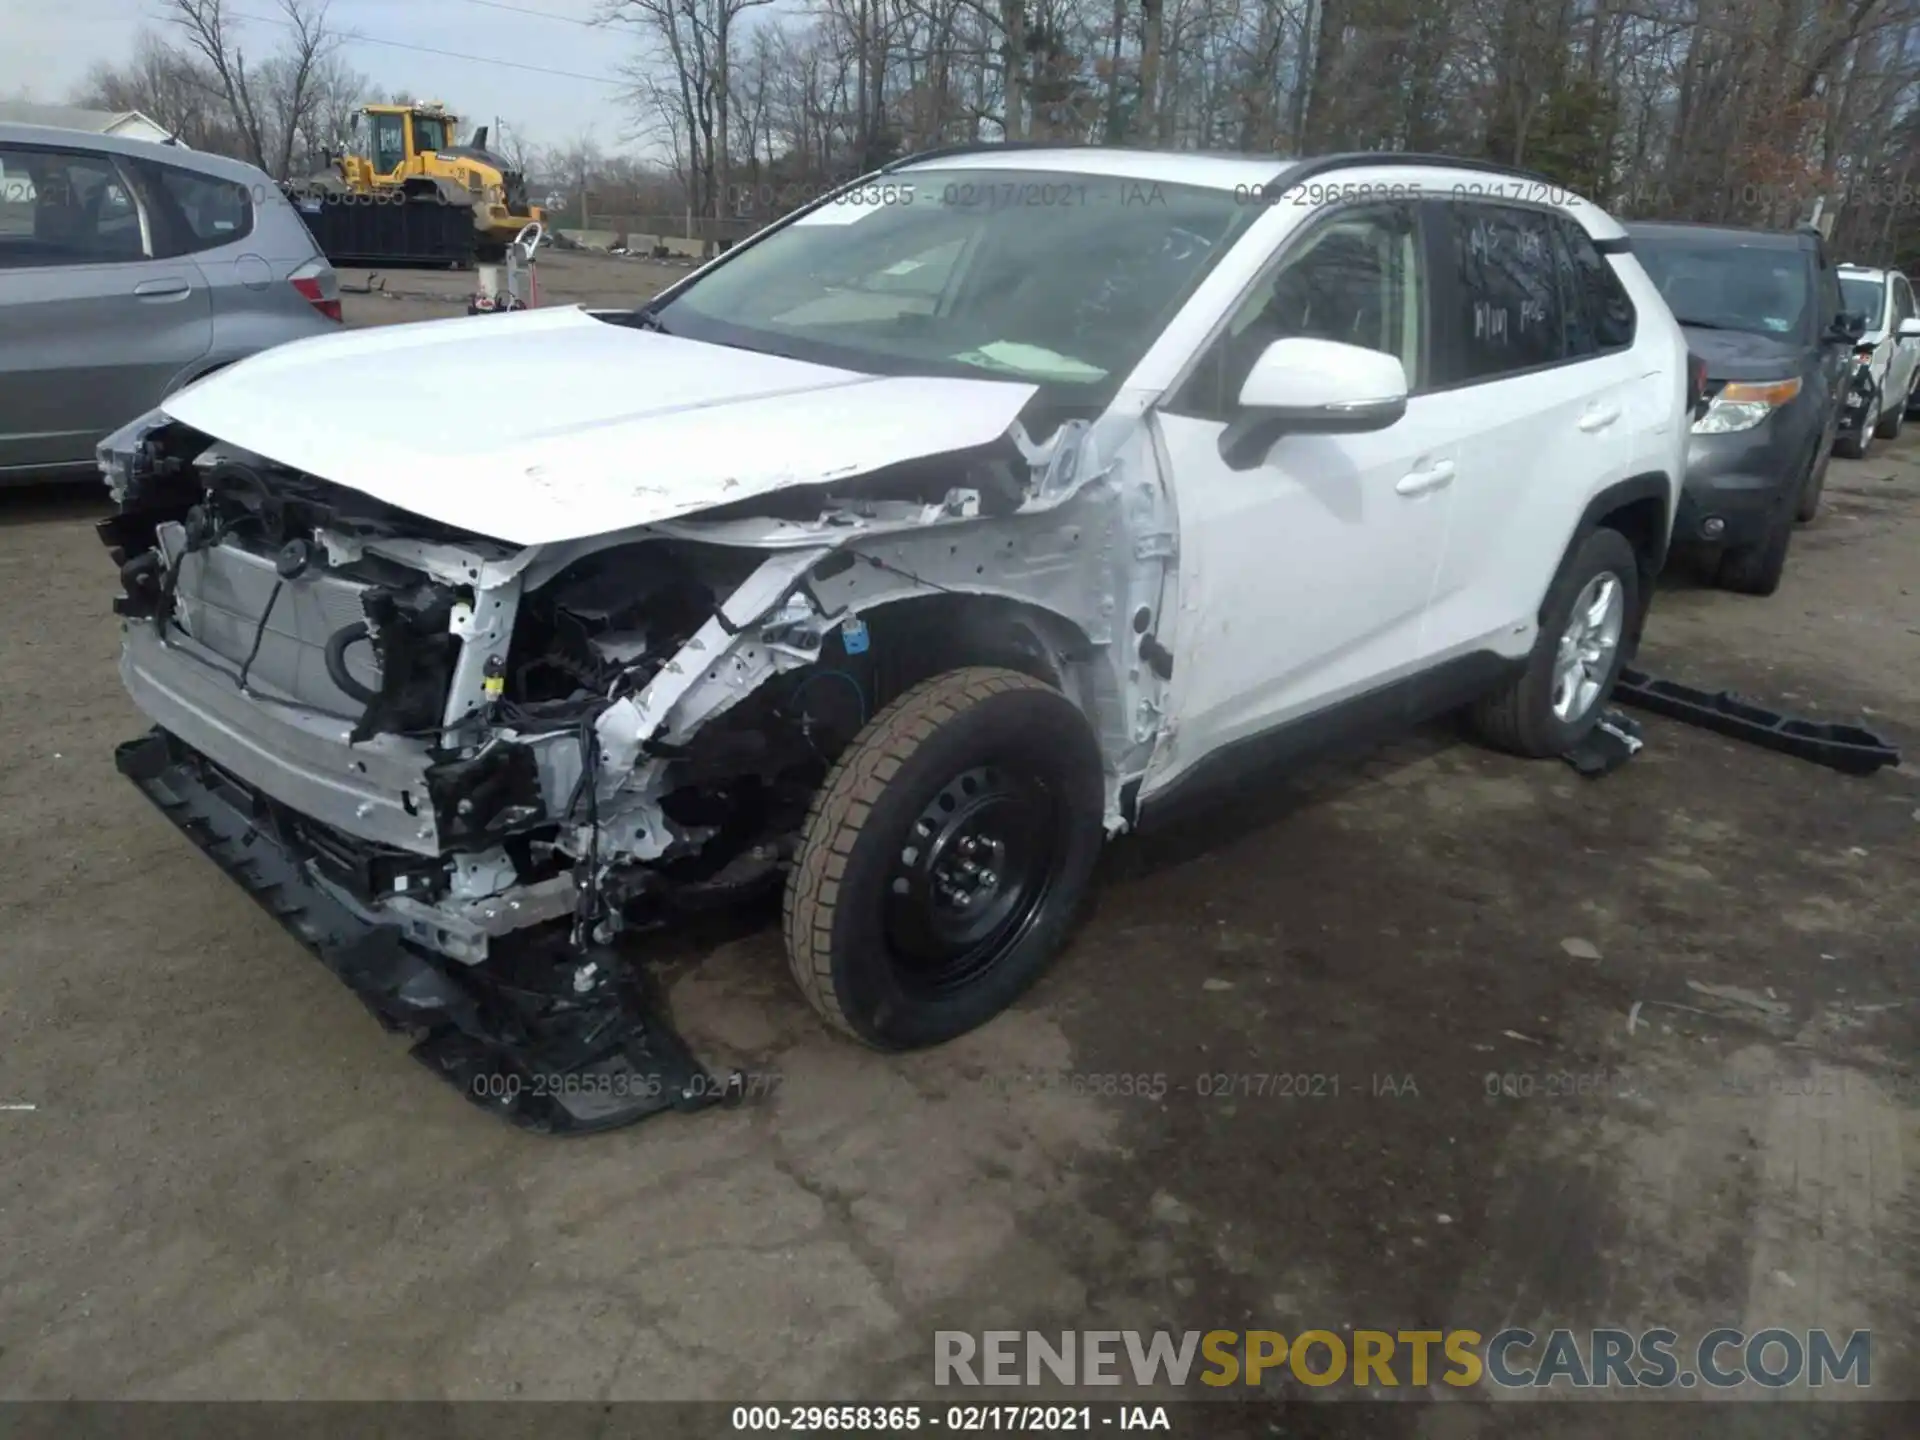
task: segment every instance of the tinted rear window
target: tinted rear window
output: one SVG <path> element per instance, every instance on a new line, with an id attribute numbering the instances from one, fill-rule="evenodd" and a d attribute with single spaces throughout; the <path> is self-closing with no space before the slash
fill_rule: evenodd
<path id="1" fill-rule="evenodd" d="M 1439 382 L 1443 385 L 1475 382 L 1560 361 L 1565 357 L 1562 306 L 1551 215 L 1533 209 L 1476 202 L 1455 202 L 1443 206 L 1440 261 L 1452 273 L 1450 312 L 1437 315 L 1436 333 L 1451 339 L 1450 354 L 1441 360 Z"/>
<path id="2" fill-rule="evenodd" d="M 170 248 L 176 253 L 208 250 L 240 240 L 252 232 L 254 221 L 253 199 L 246 185 L 161 163 L 145 161 L 147 173 L 172 224 L 175 242 Z"/>
<path id="3" fill-rule="evenodd" d="M 1630 347 L 1636 332 L 1636 316 L 1630 297 L 1612 266 L 1579 224 L 1561 217 L 1555 224 L 1562 243 L 1561 254 L 1572 270 L 1565 277 L 1567 293 L 1567 345 L 1570 356 Z"/>

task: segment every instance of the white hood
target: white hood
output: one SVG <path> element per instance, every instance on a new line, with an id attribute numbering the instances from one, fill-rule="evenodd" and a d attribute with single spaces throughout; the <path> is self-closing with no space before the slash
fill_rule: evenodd
<path id="1" fill-rule="evenodd" d="M 1036 387 L 992 380 L 874 376 L 603 323 L 574 307 L 361 330 L 283 345 L 218 372 L 166 400 L 164 414 L 222 441 L 432 519 L 521 545 L 597 536 L 800 485 L 853 477 L 899 462 L 986 444 L 1005 434 Z"/>

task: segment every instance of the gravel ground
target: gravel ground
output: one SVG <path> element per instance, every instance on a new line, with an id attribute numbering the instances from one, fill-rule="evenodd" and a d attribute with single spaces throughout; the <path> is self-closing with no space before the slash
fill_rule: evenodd
<path id="1" fill-rule="evenodd" d="M 929 1399 L 936 1328 L 1416 1328 L 1873 1327 L 1875 1392 L 1911 1395 L 1920 1083 L 1913 1067 L 1920 932 L 1920 787 L 1914 767 L 1857 780 L 1653 718 L 1642 755 L 1604 781 L 1482 753 L 1443 727 L 1249 795 L 1229 813 L 1110 852 L 1094 914 L 1055 970 L 1010 1015 L 937 1052 L 884 1058 L 831 1036 L 800 1003 L 766 916 L 686 943 L 672 965 L 672 1011 L 699 1051 L 775 1079 L 757 1103 L 563 1144 L 513 1132 L 436 1082 L 112 771 L 112 745 L 143 728 L 117 684 L 111 572 L 90 527 L 104 508 L 89 490 L 0 492 L 0 1104 L 0 1173 L 0 1397 Z M 1899 444 L 1831 470 L 1826 513 L 1798 537 L 1783 590 L 1766 602 L 1665 582 L 1643 657 L 1648 669 L 1826 715 L 1861 714 L 1912 750 L 1920 719 L 1920 452 Z M 1604 1433 L 1590 1407 L 1315 1407 L 1294 1433 L 1435 1437 Z M 617 304 L 683 271 L 564 254 L 542 264 L 546 298 Z M 469 277 L 393 274 L 395 299 L 350 295 L 355 324 L 457 312 Z M 1896 1434 L 1876 1406 L 1823 1410 L 1824 1435 Z M 1651 1410 L 1635 1433 L 1697 1434 L 1697 1407 Z M 1163 1094 L 1126 1094 L 1139 1077 L 1163 1076 Z"/>

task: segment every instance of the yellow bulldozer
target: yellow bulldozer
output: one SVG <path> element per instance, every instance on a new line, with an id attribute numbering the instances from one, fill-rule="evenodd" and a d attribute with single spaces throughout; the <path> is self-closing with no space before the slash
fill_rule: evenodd
<path id="1" fill-rule="evenodd" d="M 356 265 L 497 263 L 524 226 L 542 219 L 542 211 L 528 202 L 525 177 L 488 148 L 488 127 L 479 127 L 465 145 L 454 143 L 458 118 L 437 102 L 367 105 L 357 114 L 351 139 L 320 174 L 294 187 L 295 197 L 321 248 L 334 263 Z"/>

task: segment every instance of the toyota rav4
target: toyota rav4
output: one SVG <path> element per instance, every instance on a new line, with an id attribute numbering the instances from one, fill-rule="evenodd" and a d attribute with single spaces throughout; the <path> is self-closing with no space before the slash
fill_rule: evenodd
<path id="1" fill-rule="evenodd" d="M 865 177 L 732 249 L 631 313 L 560 308 L 350 333 L 275 349 L 187 389 L 101 447 L 117 511 L 101 528 L 122 572 L 123 681 L 155 729 L 121 748 L 118 764 L 168 816 L 470 1096 L 533 1128 L 581 1131 L 712 1096 L 716 1088 L 646 1000 L 633 932 L 783 884 L 785 944 L 801 994 L 835 1028 L 878 1048 L 924 1047 L 977 1027 L 1017 998 L 1069 939 L 1105 839 L 1323 747 L 1463 708 L 1484 740 L 1523 757 L 1564 753 L 1595 725 L 1640 630 L 1673 523 L 1693 403 L 1685 339 L 1608 215 L 1534 177 L 1469 162 L 1399 155 L 1283 160 L 993 146 L 916 156 Z M 501 397 L 476 410 L 472 376 Z"/>

